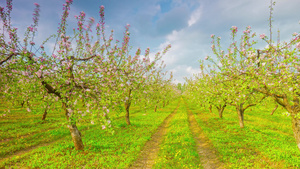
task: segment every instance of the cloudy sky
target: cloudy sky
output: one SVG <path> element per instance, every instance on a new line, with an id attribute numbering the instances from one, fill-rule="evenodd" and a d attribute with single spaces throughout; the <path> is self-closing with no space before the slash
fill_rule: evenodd
<path id="1" fill-rule="evenodd" d="M 171 49 L 163 58 L 167 66 L 165 70 L 174 72 L 174 83 L 184 82 L 183 77 L 191 77 L 193 73 L 199 73 L 199 60 L 204 58 L 208 55 L 213 56 L 211 49 L 211 34 L 222 37 L 221 43 L 225 51 L 230 41 L 230 27 L 237 26 L 240 33 L 248 26 L 251 26 L 253 31 L 258 35 L 264 33 L 269 36 L 268 26 L 270 0 L 74 0 L 71 10 L 69 22 L 71 29 L 76 22 L 73 15 L 77 15 L 84 10 L 88 17 L 94 17 L 97 21 L 99 18 L 99 7 L 104 4 L 107 30 L 114 29 L 116 39 L 122 40 L 125 25 L 130 23 L 131 43 L 133 51 L 139 47 L 143 50 L 150 46 L 152 54 L 162 50 L 169 44 L 173 45 Z M 62 0 L 13 0 L 13 7 L 12 18 L 14 26 L 19 27 L 19 31 L 21 32 L 32 23 L 32 14 L 34 7 L 33 3 L 39 3 L 41 7 L 39 30 L 37 40 L 41 42 L 51 34 L 55 34 L 62 12 L 62 4 L 66 1 Z M 277 39 L 277 30 L 280 29 L 280 41 L 289 40 L 294 32 L 299 32 L 300 28 L 299 22 L 300 18 L 300 14 L 299 10 L 300 4 L 300 0 L 277 0 L 274 8 L 273 39 Z M 5 0 L 0 0 L 0 6 L 5 6 Z M 267 44 L 259 43 L 257 48 L 262 47 Z"/>

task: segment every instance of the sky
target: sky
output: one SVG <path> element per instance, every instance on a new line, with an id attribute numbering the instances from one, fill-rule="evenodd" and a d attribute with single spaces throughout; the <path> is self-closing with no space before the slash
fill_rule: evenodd
<path id="1" fill-rule="evenodd" d="M 240 35 L 247 26 L 251 26 L 252 30 L 258 35 L 256 39 L 260 42 L 259 35 L 264 33 L 269 36 L 269 12 L 270 0 L 74 0 L 72 5 L 68 22 L 71 29 L 76 23 L 74 16 L 79 14 L 82 11 L 86 12 L 87 18 L 94 17 L 96 21 L 99 20 L 99 7 L 104 4 L 105 10 L 106 33 L 113 29 L 115 33 L 115 39 L 123 40 L 122 39 L 126 24 L 130 24 L 130 44 L 133 52 L 139 47 L 143 51 L 149 46 L 152 55 L 164 49 L 170 43 L 172 47 L 163 58 L 166 65 L 165 71 L 173 72 L 173 83 L 185 83 L 184 77 L 191 77 L 195 74 L 200 72 L 199 65 L 199 60 L 203 60 L 208 55 L 214 58 L 211 48 L 211 33 L 221 37 L 221 44 L 225 52 L 231 41 L 230 36 L 230 28 L 237 25 Z M 19 28 L 18 31 L 22 34 L 26 28 L 32 23 L 32 15 L 34 8 L 34 2 L 41 5 L 40 19 L 36 41 L 41 42 L 51 35 L 56 33 L 57 29 L 62 13 L 62 6 L 65 0 L 13 0 L 12 22 L 14 26 Z M 273 39 L 277 39 L 277 31 L 280 30 L 280 41 L 287 41 L 292 38 L 292 34 L 300 31 L 300 14 L 299 10 L 300 4 L 300 0 L 277 0 L 274 9 L 272 31 L 273 29 Z M 257 48 L 262 48 L 268 44 L 262 42 L 257 44 Z M 5 6 L 5 0 L 0 0 L 0 6 Z"/>

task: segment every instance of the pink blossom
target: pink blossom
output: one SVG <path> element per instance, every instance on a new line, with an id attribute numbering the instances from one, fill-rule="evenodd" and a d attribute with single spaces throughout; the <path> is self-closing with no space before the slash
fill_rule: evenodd
<path id="1" fill-rule="evenodd" d="M 300 43 L 299 41 L 296 45 L 296 48 L 299 49 L 300 49 Z"/>
<path id="2" fill-rule="evenodd" d="M 35 74 L 40 78 L 42 74 L 42 71 L 40 70 L 35 73 Z"/>
<path id="3" fill-rule="evenodd" d="M 213 34 L 211 34 L 211 38 L 212 38 L 216 35 Z"/>
<path id="4" fill-rule="evenodd" d="M 232 33 L 236 33 L 238 28 L 236 26 L 232 26 Z"/>
<path id="5" fill-rule="evenodd" d="M 106 127 L 105 125 L 102 125 L 102 126 L 103 131 Z"/>
<path id="6" fill-rule="evenodd" d="M 91 124 L 94 124 L 94 121 L 92 119 Z"/>
<path id="7" fill-rule="evenodd" d="M 93 22 L 96 20 L 92 17 L 90 17 L 90 20 Z"/>
<path id="8" fill-rule="evenodd" d="M 263 39 L 267 36 L 264 34 L 260 34 L 260 38 Z"/>
<path id="9" fill-rule="evenodd" d="M 35 42 L 31 41 L 30 42 L 31 45 L 35 45 Z"/>

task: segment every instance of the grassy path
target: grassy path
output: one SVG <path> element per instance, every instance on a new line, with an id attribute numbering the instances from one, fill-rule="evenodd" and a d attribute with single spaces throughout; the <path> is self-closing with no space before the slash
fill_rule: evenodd
<path id="1" fill-rule="evenodd" d="M 177 112 L 174 116 L 167 129 L 167 133 L 164 138 L 159 150 L 158 157 L 153 168 L 164 169 L 199 169 L 203 168 L 201 165 L 199 154 L 197 153 L 196 144 L 189 126 L 188 117 L 185 106 L 181 98 L 181 103 L 178 108 Z"/>
<path id="2" fill-rule="evenodd" d="M 176 108 L 164 121 L 157 129 L 156 133 L 153 134 L 151 138 L 151 140 L 147 141 L 138 158 L 130 167 L 130 169 L 139 169 L 143 168 L 144 169 L 148 169 L 152 168 L 155 163 L 155 161 L 157 158 L 159 150 L 159 145 L 162 143 L 163 139 L 167 132 L 167 127 L 168 127 L 170 122 L 173 118 L 180 104 L 179 102 L 178 105 Z"/>
<path id="3" fill-rule="evenodd" d="M 223 165 L 219 160 L 216 154 L 216 150 L 213 147 L 211 143 L 207 137 L 206 137 L 201 128 L 198 124 L 194 116 L 194 115 L 189 109 L 186 103 L 185 102 L 186 108 L 186 110 L 188 114 L 189 124 L 189 126 L 194 138 L 197 145 L 197 150 L 199 154 L 201 162 L 202 165 L 204 169 L 221 169 Z"/>
<path id="4" fill-rule="evenodd" d="M 218 158 L 216 154 L 216 150 L 214 150 L 212 145 L 199 126 L 192 112 L 191 112 L 183 99 L 181 99 L 181 102 L 179 102 L 177 107 L 164 121 L 160 127 L 158 127 L 157 131 L 145 145 L 136 161 L 131 165 L 130 169 L 145 169 L 156 168 L 167 169 L 172 168 L 179 169 L 186 168 L 190 169 L 192 168 L 217 169 L 221 169 L 223 165 Z"/>
<path id="5" fill-rule="evenodd" d="M 290 118 L 282 115 L 278 112 L 272 116 L 270 114 L 270 110 L 267 110 L 261 106 L 259 106 L 247 111 L 245 115 L 245 128 L 241 129 L 238 124 L 238 119 L 233 107 L 226 107 L 223 119 L 219 118 L 217 110 L 215 108 L 211 114 L 207 108 L 198 108 L 192 103 L 188 103 L 190 109 L 193 113 L 199 125 L 217 150 L 223 163 L 225 168 L 294 168 L 300 168 L 300 153 L 297 148 L 291 128 Z"/>

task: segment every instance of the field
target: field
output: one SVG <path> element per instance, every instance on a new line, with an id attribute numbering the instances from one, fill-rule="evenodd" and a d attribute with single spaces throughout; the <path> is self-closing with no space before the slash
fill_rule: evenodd
<path id="1" fill-rule="evenodd" d="M 198 107 L 184 98 L 180 98 L 171 102 L 168 106 L 159 108 L 157 112 L 152 109 L 142 110 L 138 107 L 134 107 L 131 114 L 132 125 L 128 126 L 122 114 L 112 118 L 114 134 L 107 130 L 102 130 L 101 126 L 84 123 L 78 125 L 83 137 L 85 151 L 76 151 L 69 132 L 63 123 L 65 119 L 63 113 L 56 111 L 50 112 L 45 122 L 41 120 L 42 110 L 34 110 L 28 113 L 24 108 L 17 107 L 4 117 L 4 104 L 0 110 L 0 156 L 0 168 L 144 168 L 207 168 L 211 167 L 216 168 L 300 168 L 300 154 L 295 143 L 291 126 L 290 118 L 282 114 L 286 111 L 279 108 L 273 115 L 269 115 L 274 107 L 261 105 L 245 111 L 245 128 L 239 129 L 237 116 L 233 107 L 226 107 L 223 119 L 218 118 L 217 110 L 213 109 L 213 113 L 209 113 L 208 109 Z"/>

